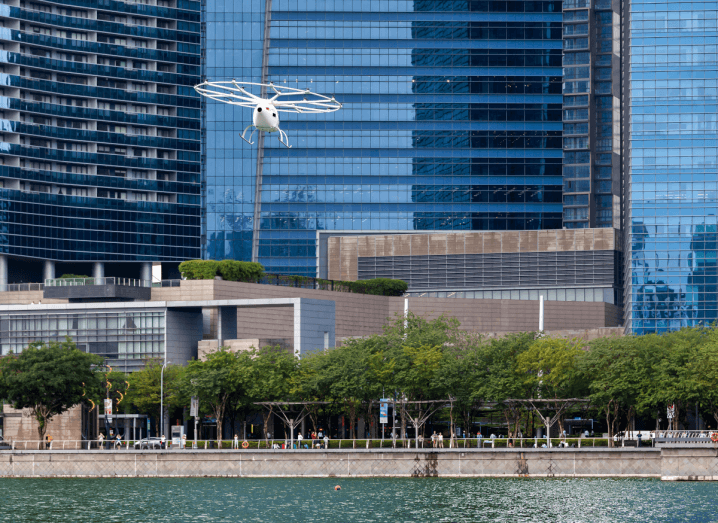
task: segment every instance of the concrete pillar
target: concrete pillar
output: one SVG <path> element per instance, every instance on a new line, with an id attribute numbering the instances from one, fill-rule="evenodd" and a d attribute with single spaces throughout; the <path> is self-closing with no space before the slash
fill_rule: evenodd
<path id="1" fill-rule="evenodd" d="M 219 346 L 222 346 L 226 340 L 232 340 L 237 338 L 237 306 L 233 307 L 219 307 L 218 316 L 218 334 Z"/>
<path id="2" fill-rule="evenodd" d="M 140 279 L 151 283 L 152 277 L 152 262 L 142 262 L 141 265 L 140 275 Z"/>
<path id="3" fill-rule="evenodd" d="M 0 290 L 6 290 L 6 286 L 8 283 L 8 263 L 7 256 L 3 254 L 4 255 L 0 255 Z"/>
<path id="4" fill-rule="evenodd" d="M 43 282 L 48 279 L 53 279 L 56 277 L 55 272 L 55 262 L 50 260 L 44 260 Z"/>
<path id="5" fill-rule="evenodd" d="M 98 279 L 104 278 L 105 277 L 104 270 L 104 263 L 102 262 L 95 262 L 93 265 L 93 278 Z"/>

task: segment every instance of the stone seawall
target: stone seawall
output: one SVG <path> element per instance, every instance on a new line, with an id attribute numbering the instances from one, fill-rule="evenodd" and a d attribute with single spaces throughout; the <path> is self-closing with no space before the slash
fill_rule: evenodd
<path id="1" fill-rule="evenodd" d="M 659 478 L 666 480 L 718 480 L 718 452 L 712 448 L 651 449 L 498 449 L 492 450 L 446 449 L 438 452 L 430 450 L 386 450 L 232 451 L 222 450 L 114 451 L 0 451 L 0 477 L 530 477 L 542 478 L 603 477 L 628 477 Z"/>

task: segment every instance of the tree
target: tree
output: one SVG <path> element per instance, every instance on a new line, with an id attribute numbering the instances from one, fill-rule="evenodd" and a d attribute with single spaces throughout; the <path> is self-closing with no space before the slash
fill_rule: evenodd
<path id="1" fill-rule="evenodd" d="M 652 385 L 651 363 L 655 354 L 643 338 L 633 337 L 624 338 L 600 338 L 591 342 L 589 350 L 581 354 L 578 360 L 578 367 L 581 378 L 588 387 L 590 402 L 599 408 L 599 413 L 605 414 L 609 440 L 609 446 L 613 446 L 613 437 L 617 432 L 621 418 L 629 422 L 634 413 L 641 410 L 640 399 Z"/>
<path id="2" fill-rule="evenodd" d="M 18 355 L 11 354 L 0 359 L 0 397 L 8 399 L 16 409 L 28 408 L 38 423 L 38 434 L 40 441 L 44 439 L 48 422 L 55 416 L 61 414 L 74 406 L 91 397 L 99 401 L 100 391 L 97 370 L 93 367 L 103 362 L 101 357 L 78 350 L 75 344 L 68 338 L 64 343 L 53 341 L 48 344 L 41 342 L 32 343 Z"/>
<path id="3" fill-rule="evenodd" d="M 277 346 L 275 347 L 265 347 L 251 352 L 250 377 L 248 384 L 248 394 L 252 402 L 260 402 L 279 401 L 287 399 L 298 368 L 298 360 L 284 348 Z M 261 409 L 263 421 L 263 431 L 265 440 L 268 436 L 268 424 L 274 408 Z"/>
<path id="4" fill-rule="evenodd" d="M 248 377 L 246 373 L 247 367 L 240 364 L 240 360 L 247 357 L 247 354 L 231 352 L 228 347 L 220 347 L 216 352 L 210 353 L 205 361 L 192 361 L 187 365 L 183 381 L 183 390 L 195 393 L 199 398 L 201 404 L 206 406 L 212 413 L 216 420 L 218 442 L 221 446 L 222 436 L 222 428 L 225 411 L 233 398 L 246 393 Z"/>
<path id="5" fill-rule="evenodd" d="M 527 380 L 527 373 L 519 368 L 519 358 L 528 351 L 534 342 L 535 332 L 527 332 L 507 335 L 491 341 L 483 347 L 480 353 L 476 378 L 478 382 L 477 387 L 474 393 L 476 399 L 483 399 L 495 401 L 501 406 L 507 426 L 509 436 L 516 436 L 523 411 L 520 405 L 504 400 L 511 399 L 522 399 L 529 398 L 532 394 L 532 380 Z"/>
<path id="6" fill-rule="evenodd" d="M 582 382 L 576 365 L 578 356 L 581 352 L 576 341 L 559 338 L 540 338 L 532 343 L 526 351 L 517 356 L 518 371 L 525 374 L 525 383 L 531 391 L 531 397 L 546 399 L 563 399 L 581 396 L 580 386 Z M 562 434 L 564 428 L 565 410 L 558 416 L 559 430 Z M 551 429 L 546 426 L 547 431 Z"/>
<path id="7" fill-rule="evenodd" d="M 165 428 L 158 426 L 162 417 L 160 410 L 161 403 L 166 407 L 173 405 L 181 405 L 187 401 L 181 390 L 182 378 L 184 371 L 184 367 L 168 363 L 162 375 L 163 360 L 159 359 L 147 359 L 142 370 L 132 373 L 127 377 L 130 384 L 127 392 L 126 401 L 142 413 L 154 413 L 156 417 L 155 422 L 156 434 L 160 435 Z M 164 397 L 160 396 L 163 389 Z"/>

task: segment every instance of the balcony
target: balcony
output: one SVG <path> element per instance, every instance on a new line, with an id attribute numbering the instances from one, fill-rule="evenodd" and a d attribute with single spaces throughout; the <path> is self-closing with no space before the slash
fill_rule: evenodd
<path id="1" fill-rule="evenodd" d="M 146 301 L 151 299 L 151 281 L 146 280 L 112 277 L 105 278 L 61 278 L 45 280 L 43 298 L 48 299 L 67 299 L 71 302 L 116 301 Z"/>

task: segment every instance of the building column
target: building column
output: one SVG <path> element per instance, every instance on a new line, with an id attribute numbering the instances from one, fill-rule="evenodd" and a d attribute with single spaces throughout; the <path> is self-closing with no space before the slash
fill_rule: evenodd
<path id="1" fill-rule="evenodd" d="M 0 257 L 0 290 L 5 291 L 8 283 L 8 261 L 6 255 L 2 254 Z"/>
<path id="2" fill-rule="evenodd" d="M 142 262 L 140 272 L 140 279 L 151 283 L 152 277 L 152 262 Z"/>
<path id="3" fill-rule="evenodd" d="M 95 262 L 93 265 L 93 278 L 98 279 L 104 278 L 105 277 L 104 270 L 104 263 L 102 262 Z"/>
<path id="4" fill-rule="evenodd" d="M 44 260 L 43 282 L 48 279 L 53 279 L 56 277 L 55 272 L 55 262 L 50 260 Z"/>

